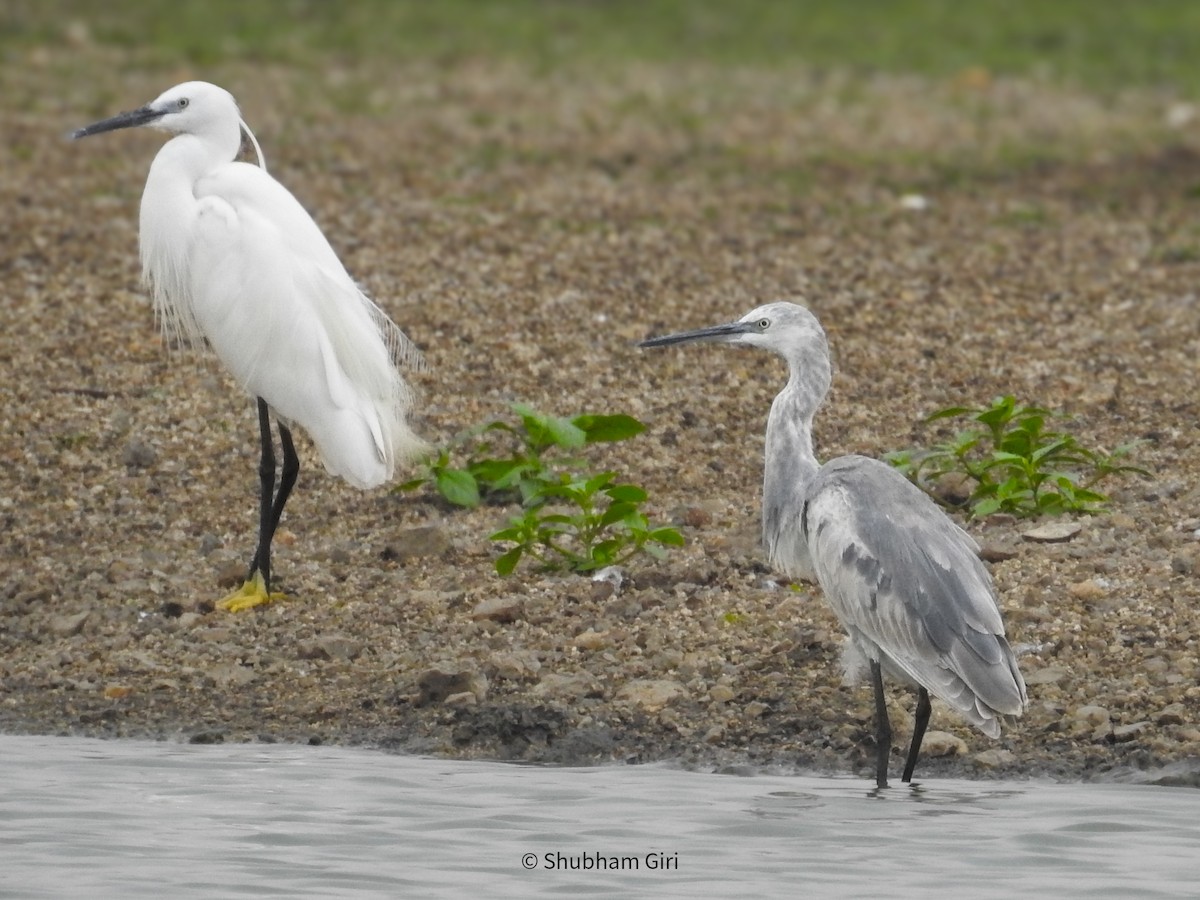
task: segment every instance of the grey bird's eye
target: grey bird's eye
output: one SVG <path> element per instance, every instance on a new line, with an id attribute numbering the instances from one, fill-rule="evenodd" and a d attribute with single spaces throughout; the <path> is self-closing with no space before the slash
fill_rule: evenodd
<path id="1" fill-rule="evenodd" d="M 757 326 L 760 330 L 764 331 L 770 326 L 771 322 L 768 318 L 764 318 L 757 321 Z"/>
<path id="2" fill-rule="evenodd" d="M 189 99 L 185 97 L 179 99 L 178 104 L 179 109 L 183 109 L 187 107 L 189 103 Z"/>

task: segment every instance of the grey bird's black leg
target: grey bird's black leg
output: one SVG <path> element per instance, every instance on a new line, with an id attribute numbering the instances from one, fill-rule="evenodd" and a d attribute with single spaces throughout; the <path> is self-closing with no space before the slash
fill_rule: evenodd
<path id="1" fill-rule="evenodd" d="M 891 729 L 886 707 L 880 662 L 872 660 L 870 664 L 871 679 L 874 692 L 876 712 L 876 740 L 877 746 L 876 779 L 878 789 L 888 787 L 887 774 L 892 738 Z"/>
<path id="2" fill-rule="evenodd" d="M 931 714 L 931 703 L 928 691 L 921 686 L 918 690 L 918 700 L 915 713 L 914 730 L 903 774 L 902 781 L 906 783 L 910 782 L 916 765 L 921 745 Z"/>

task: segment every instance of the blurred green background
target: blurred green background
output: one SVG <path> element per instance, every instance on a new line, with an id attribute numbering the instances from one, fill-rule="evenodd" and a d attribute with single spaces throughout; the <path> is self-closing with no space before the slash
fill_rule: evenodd
<path id="1" fill-rule="evenodd" d="M 258 61 L 303 66 L 329 63 L 431 60 L 450 64 L 466 58 L 508 58 L 540 68 L 619 65 L 630 61 L 679 62 L 688 61 L 767 67 L 797 65 L 862 72 L 909 73 L 941 77 L 972 68 L 1109 92 L 1128 87 L 1170 87 L 1190 97 L 1200 84 L 1200 3 L 1189 0 L 852 0 L 492 0 L 360 0 L 351 3 L 316 0 L 205 0 L 198 2 L 127 0 L 104 4 L 79 0 L 6 0 L 0 6 L 0 51 L 9 65 L 32 47 L 86 42 L 123 49 L 131 67 L 173 64 L 211 65 L 231 61 Z"/>

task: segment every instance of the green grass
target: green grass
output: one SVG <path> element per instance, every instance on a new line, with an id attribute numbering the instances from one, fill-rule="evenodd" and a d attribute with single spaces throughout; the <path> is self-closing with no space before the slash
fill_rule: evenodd
<path id="1" fill-rule="evenodd" d="M 7 0 L 0 11 L 0 53 L 11 60 L 15 51 L 41 44 L 67 44 L 70 22 L 84 22 L 93 41 L 134 51 L 137 64 L 188 63 L 210 65 L 233 60 L 318 65 L 333 59 L 348 61 L 513 59 L 540 67 L 618 65 L 635 60 L 771 66 L 795 65 L 860 72 L 914 73 L 946 78 L 971 66 L 1109 91 L 1123 87 L 1169 84 L 1190 95 L 1200 86 L 1200 4 L 1186 0 L 1009 0 L 810 0 L 806 2 L 751 0 L 366 0 L 344 3 L 304 0 L 172 2 L 131 0 L 104 5 L 86 0 Z"/>

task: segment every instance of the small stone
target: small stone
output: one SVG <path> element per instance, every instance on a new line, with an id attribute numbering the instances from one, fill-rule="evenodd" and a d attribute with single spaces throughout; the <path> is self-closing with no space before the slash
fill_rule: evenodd
<path id="1" fill-rule="evenodd" d="M 87 610 L 73 615 L 61 615 L 53 617 L 50 621 L 49 628 L 54 635 L 62 637 L 70 637 L 80 633 L 90 615 Z"/>
<path id="2" fill-rule="evenodd" d="M 617 594 L 617 586 L 611 582 L 607 581 L 594 581 L 591 586 L 590 591 L 590 600 L 595 603 L 602 603 L 610 599 Z"/>
<path id="3" fill-rule="evenodd" d="M 1185 706 L 1181 703 L 1173 703 L 1164 707 L 1155 715 L 1153 720 L 1155 725 L 1164 726 L 1182 725 L 1185 720 Z"/>
<path id="4" fill-rule="evenodd" d="M 682 684 L 676 681 L 665 679 L 659 680 L 641 679 L 628 682 L 617 692 L 616 699 L 639 706 L 650 712 L 655 712 L 663 708 L 680 696 L 686 696 L 687 690 Z"/>
<path id="5" fill-rule="evenodd" d="M 1195 549 L 1187 549 L 1176 554 L 1172 557 L 1171 564 L 1171 568 L 1175 573 L 1183 575 L 1195 575 L 1200 574 L 1200 552 Z"/>
<path id="6" fill-rule="evenodd" d="M 751 701 L 745 705 L 744 710 L 745 715 L 750 718 L 761 718 L 767 711 L 769 706 L 759 701 Z"/>
<path id="7" fill-rule="evenodd" d="M 443 702 L 444 706 L 458 707 L 475 706 L 479 702 L 476 694 L 470 691 L 459 692 L 446 697 Z"/>
<path id="8" fill-rule="evenodd" d="M 984 560 L 988 562 L 1000 562 L 1012 559 L 1018 555 L 1018 551 L 1012 546 L 1006 543 L 1000 542 L 985 542 L 981 547 L 979 556 Z"/>
<path id="9" fill-rule="evenodd" d="M 389 561 L 393 560 L 401 563 L 414 559 L 442 556 L 450 549 L 450 541 L 445 529 L 439 525 L 433 524 L 407 529 L 396 534 L 394 540 L 389 543 L 381 553 L 382 558 Z"/>
<path id="10" fill-rule="evenodd" d="M 726 703 L 734 699 L 736 693 L 728 685 L 718 684 L 712 687 L 709 691 L 709 696 L 710 700 L 716 703 Z"/>
<path id="11" fill-rule="evenodd" d="M 134 438 L 126 446 L 122 455 L 122 463 L 126 466 L 132 468 L 148 468 L 156 463 L 158 456 L 157 451 L 140 439 Z"/>
<path id="12" fill-rule="evenodd" d="M 105 687 L 103 693 L 106 698 L 113 699 L 120 699 L 125 697 L 132 693 L 133 688 L 127 685 L 115 684 L 110 684 Z"/>
<path id="13" fill-rule="evenodd" d="M 549 673 L 541 678 L 539 682 L 529 690 L 532 695 L 541 698 L 572 699 L 580 699 L 596 693 L 598 689 L 594 679 L 586 675 L 566 675 L 558 673 Z"/>
<path id="14" fill-rule="evenodd" d="M 1067 669 L 1060 667 L 1051 666 L 1046 668 L 1036 669 L 1023 677 L 1027 685 L 1039 685 L 1056 683 L 1064 678 L 1069 674 Z"/>
<path id="15" fill-rule="evenodd" d="M 1021 537 L 1025 540 L 1034 542 L 1053 543 L 1069 541 L 1081 532 L 1082 527 L 1078 522 L 1050 522 L 1022 532 Z"/>
<path id="16" fill-rule="evenodd" d="M 961 738 L 943 731 L 931 731 L 926 733 L 921 748 L 922 753 L 930 757 L 965 756 L 968 751 L 968 746 Z"/>
<path id="17" fill-rule="evenodd" d="M 573 642 L 576 647 L 580 649 L 594 651 L 603 649 L 609 646 L 611 642 L 608 631 L 597 632 L 589 628 L 588 630 L 576 636 Z"/>
<path id="18" fill-rule="evenodd" d="M 489 598 L 478 603 L 471 612 L 471 618 L 477 621 L 482 620 L 488 620 L 500 623 L 510 623 L 520 619 L 523 611 L 523 604 L 521 598 L 510 596 Z"/>
<path id="19" fill-rule="evenodd" d="M 679 509 L 672 515 L 675 521 L 685 526 L 695 528 L 702 528 L 711 524 L 712 520 L 712 513 L 698 506 L 687 506 Z"/>
<path id="20" fill-rule="evenodd" d="M 725 731 L 723 727 L 719 726 L 713 726 L 708 729 L 703 738 L 704 742 L 708 744 L 715 744 L 721 742 L 725 736 Z"/>
<path id="21" fill-rule="evenodd" d="M 536 653 L 528 650 L 516 650 L 518 651 L 500 652 L 494 653 L 488 660 L 489 667 L 497 677 L 515 681 L 535 679 L 541 668 L 541 664 Z"/>
<path id="22" fill-rule="evenodd" d="M 422 706 L 445 702 L 450 696 L 468 691 L 476 696 L 477 701 L 482 702 L 486 695 L 488 687 L 487 677 L 482 673 L 472 669 L 456 670 L 452 669 L 434 668 L 427 671 L 420 676 L 417 683 L 419 694 L 416 701 L 416 706 Z"/>
<path id="23" fill-rule="evenodd" d="M 1136 739 L 1149 729 L 1152 724 L 1148 721 L 1139 721 L 1112 729 L 1111 735 L 1113 742 L 1122 743 L 1132 741 Z"/>
<path id="24" fill-rule="evenodd" d="M 1093 726 L 1104 726 L 1109 724 L 1111 719 L 1109 711 L 1105 708 L 1097 705 L 1085 705 L 1076 709 L 1073 714 L 1074 718 L 1086 724 Z"/>
<path id="25" fill-rule="evenodd" d="M 238 687 L 253 683 L 257 678 L 256 672 L 250 668 L 237 663 L 224 663 L 215 666 L 207 671 L 207 675 L 220 687 Z"/>
<path id="26" fill-rule="evenodd" d="M 362 644 L 358 641 L 343 635 L 335 634 L 328 634 L 302 643 L 298 649 L 298 656 L 303 659 L 317 659 L 349 661 L 358 657 L 362 651 Z"/>
<path id="27" fill-rule="evenodd" d="M 125 560 L 117 559 L 111 562 L 106 570 L 106 580 L 111 584 L 116 584 L 128 581 L 134 578 L 137 571 L 134 566 Z"/>
<path id="28" fill-rule="evenodd" d="M 1098 582 L 1094 579 L 1089 579 L 1084 581 L 1072 584 L 1068 586 L 1067 591 L 1072 597 L 1082 600 L 1095 600 L 1106 596 L 1107 592 L 1105 588 Z"/>
<path id="29" fill-rule="evenodd" d="M 986 768 L 995 768 L 1009 765 L 1015 762 L 1016 757 L 1012 751 L 1002 748 L 992 748 L 987 750 L 976 753 L 972 758 L 978 764 Z"/>

